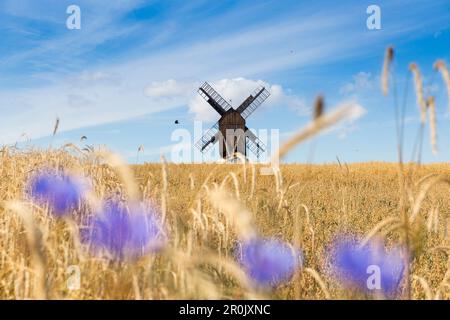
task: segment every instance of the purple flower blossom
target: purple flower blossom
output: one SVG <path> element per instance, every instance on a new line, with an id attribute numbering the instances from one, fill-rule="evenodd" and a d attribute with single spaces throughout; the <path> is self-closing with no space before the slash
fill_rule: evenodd
<path id="1" fill-rule="evenodd" d="M 165 235 L 162 227 L 154 211 L 144 209 L 142 205 L 133 205 L 128 209 L 118 203 L 114 202 L 105 205 L 102 212 L 95 216 L 92 223 L 89 227 L 82 235 L 82 240 L 91 244 L 94 250 L 98 251 L 104 249 L 114 258 L 120 260 L 127 258 L 132 259 L 137 258 L 150 252 L 155 252 L 160 250 L 165 243 Z"/>
<path id="2" fill-rule="evenodd" d="M 66 174 L 58 172 L 49 172 L 40 173 L 34 176 L 30 181 L 28 189 L 28 193 L 33 201 L 41 205 L 47 204 L 52 213 L 57 216 L 61 216 L 70 213 L 71 210 L 79 206 L 81 198 L 86 190 L 86 186 L 82 184 L 82 180 Z"/>
<path id="3" fill-rule="evenodd" d="M 301 266 L 302 260 L 301 254 L 299 250 L 294 249 L 286 243 L 278 240 L 270 239 L 253 239 L 244 242 L 237 247 L 236 253 L 237 259 L 251 278 L 258 284 L 262 286 L 276 286 L 282 282 L 287 281 L 291 278 L 296 270 Z"/>
<path id="4" fill-rule="evenodd" d="M 335 270 L 339 278 L 349 286 L 355 287 L 363 291 L 368 292 L 375 290 L 375 292 L 380 292 L 389 297 L 395 295 L 396 291 L 403 276 L 404 266 L 400 248 L 395 248 L 388 252 L 377 242 L 373 242 L 361 248 L 358 245 L 355 241 L 344 240 L 346 241 L 338 241 L 335 245 Z"/>

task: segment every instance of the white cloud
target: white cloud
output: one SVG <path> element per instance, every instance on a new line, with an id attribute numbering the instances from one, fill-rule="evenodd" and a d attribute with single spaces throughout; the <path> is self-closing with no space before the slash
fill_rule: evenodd
<path id="1" fill-rule="evenodd" d="M 360 71 L 362 72 L 360 72 L 353 76 L 353 81 L 348 83 L 347 83 L 340 88 L 339 92 L 343 95 L 351 95 L 363 90 L 372 89 L 374 86 L 374 80 L 371 73 Z"/>
<path id="2" fill-rule="evenodd" d="M 263 104 L 261 108 L 273 106 L 286 106 L 296 110 L 301 110 L 305 109 L 305 104 L 303 100 L 296 96 L 287 94 L 280 84 L 270 84 L 261 80 L 256 80 L 239 77 L 240 78 L 227 79 L 223 79 L 210 83 L 215 90 L 236 109 L 255 89 L 262 85 L 268 89 L 271 95 Z M 197 95 L 189 101 L 188 106 L 189 112 L 193 114 L 196 120 L 209 121 L 214 121 L 218 119 L 218 113 L 199 95 Z"/>

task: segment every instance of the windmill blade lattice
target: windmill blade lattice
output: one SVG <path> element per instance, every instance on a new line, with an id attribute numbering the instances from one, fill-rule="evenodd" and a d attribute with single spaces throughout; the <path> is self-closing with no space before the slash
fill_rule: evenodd
<path id="1" fill-rule="evenodd" d="M 198 92 L 219 114 L 222 115 L 227 111 L 233 107 L 218 93 L 206 82 L 199 88 Z"/>
<path id="2" fill-rule="evenodd" d="M 270 92 L 267 90 L 262 85 L 255 90 L 249 98 L 251 97 L 251 103 L 249 99 L 245 100 L 249 102 L 248 105 L 244 104 L 245 102 L 240 106 L 237 110 L 242 116 L 245 119 L 252 113 L 270 96 Z"/>
<path id="3" fill-rule="evenodd" d="M 220 141 L 219 146 L 219 151 L 223 159 L 235 158 L 237 154 L 247 155 L 248 149 L 258 157 L 261 153 L 265 152 L 266 147 L 254 133 L 250 131 L 246 125 L 246 118 L 256 110 L 270 95 L 269 91 L 263 86 L 258 87 L 236 110 L 217 92 L 206 82 L 197 90 L 203 99 L 207 101 L 221 116 L 218 122 L 211 127 L 195 145 L 202 153 L 207 151 L 214 146 L 216 142 Z M 228 132 L 232 133 L 228 137 Z"/>
<path id="4" fill-rule="evenodd" d="M 246 128 L 245 134 L 247 138 L 246 143 L 248 149 L 254 154 L 255 154 L 258 158 L 261 153 L 265 152 L 266 148 L 266 147 L 262 141 L 250 130 Z"/>
<path id="5" fill-rule="evenodd" d="M 205 152 L 211 148 L 218 139 L 219 131 L 219 124 L 218 122 L 212 126 L 202 137 L 195 145 L 200 151 Z"/>

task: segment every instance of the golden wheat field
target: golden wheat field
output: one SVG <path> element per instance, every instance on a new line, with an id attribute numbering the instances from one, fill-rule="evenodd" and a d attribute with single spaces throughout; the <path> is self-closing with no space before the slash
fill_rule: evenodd
<path id="1" fill-rule="evenodd" d="M 261 165 L 243 164 L 151 164 L 127 166 L 112 156 L 88 155 L 81 156 L 66 150 L 20 152 L 4 148 L 1 153 L 0 172 L 0 299 L 7 299 L 248 299 L 350 299 L 377 298 L 344 287 L 332 273 L 329 248 L 333 240 L 341 234 L 352 233 L 367 239 L 377 237 L 385 239 L 387 246 L 406 242 L 411 253 L 411 263 L 403 280 L 397 298 L 430 299 L 450 299 L 449 225 L 450 191 L 450 164 L 404 165 L 401 172 L 398 164 L 382 163 L 312 165 L 281 165 L 279 175 L 260 175 Z M 46 207 L 32 204 L 23 193 L 31 173 L 41 167 L 63 168 L 90 177 L 94 184 L 93 197 L 100 199 L 117 198 L 126 201 L 133 197 L 153 203 L 167 227 L 168 243 L 162 251 L 131 261 L 115 261 L 91 253 L 80 240 L 79 230 L 85 227 L 96 203 L 81 205 L 64 218 L 55 218 Z M 262 289 L 254 286 L 234 259 L 232 251 L 240 234 L 249 234 L 254 232 L 267 237 L 278 237 L 303 251 L 303 265 L 290 280 L 270 289 Z M 70 284 L 74 267 L 79 271 L 80 286 L 74 289 Z"/>

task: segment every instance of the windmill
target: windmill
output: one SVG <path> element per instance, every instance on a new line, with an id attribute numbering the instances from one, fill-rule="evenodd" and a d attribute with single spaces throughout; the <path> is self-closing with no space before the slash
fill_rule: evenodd
<path id="1" fill-rule="evenodd" d="M 259 158 L 260 154 L 265 151 L 265 146 L 251 130 L 246 125 L 246 120 L 270 95 L 269 91 L 263 86 L 258 87 L 248 98 L 243 101 L 237 109 L 235 109 L 206 82 L 197 91 L 213 108 L 221 117 L 203 136 L 195 145 L 203 153 L 207 151 L 218 141 L 220 141 L 219 148 L 221 157 L 225 159 L 234 158 L 236 153 L 240 153 L 247 157 L 247 149 L 249 150 Z"/>

